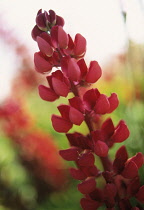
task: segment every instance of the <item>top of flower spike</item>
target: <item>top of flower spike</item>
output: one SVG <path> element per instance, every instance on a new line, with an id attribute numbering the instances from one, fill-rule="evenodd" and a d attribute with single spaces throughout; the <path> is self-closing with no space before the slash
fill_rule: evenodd
<path id="1" fill-rule="evenodd" d="M 64 19 L 61 17 L 57 15 L 56 14 L 53 10 L 49 10 L 48 12 L 46 11 L 42 12 L 42 9 L 40 9 L 37 14 L 36 19 L 36 24 L 33 29 L 32 32 L 32 37 L 35 41 L 37 39 L 35 38 L 43 32 L 46 31 L 50 31 L 51 27 L 55 25 L 62 26 L 63 28 L 64 24 Z"/>

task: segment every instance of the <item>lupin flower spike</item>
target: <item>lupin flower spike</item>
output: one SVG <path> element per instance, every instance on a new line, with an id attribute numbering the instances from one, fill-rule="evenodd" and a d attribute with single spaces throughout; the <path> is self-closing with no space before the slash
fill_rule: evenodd
<path id="1" fill-rule="evenodd" d="M 60 150 L 61 157 L 68 161 L 75 161 L 77 168 L 70 168 L 70 172 L 73 178 L 81 181 L 76 188 L 85 196 L 80 200 L 81 207 L 85 210 L 95 210 L 102 206 L 109 210 L 118 209 L 126 210 L 127 209 L 142 209 L 142 204 L 144 204 L 144 186 L 141 186 L 138 171 L 143 164 L 143 154 L 139 152 L 134 156 L 128 159 L 128 154 L 125 146 L 121 146 L 116 153 L 113 162 L 109 156 L 109 151 L 115 143 L 119 143 L 125 141 L 129 136 L 129 130 L 125 122 L 122 120 L 115 126 L 111 118 L 106 119 L 102 124 L 102 116 L 108 113 L 112 113 L 119 105 L 119 101 L 117 96 L 114 92 L 109 96 L 104 95 L 96 88 L 90 89 L 90 85 L 97 82 L 100 78 L 102 74 L 102 70 L 97 61 L 93 61 L 87 66 L 84 58 L 86 51 L 86 40 L 82 35 L 78 33 L 73 40 L 69 34 L 67 34 L 63 28 L 64 24 L 64 20 L 53 11 L 49 9 L 49 12 L 39 10 L 36 19 L 36 25 L 32 31 L 32 37 L 37 43 L 40 51 L 35 53 L 34 60 L 36 71 L 46 75 L 48 86 L 39 85 L 39 94 L 42 99 L 51 102 L 56 100 L 60 97 L 67 97 L 70 92 L 74 95 L 69 101 L 68 105 L 63 104 L 58 106 L 60 116 L 56 115 L 52 115 L 52 124 L 56 132 L 65 133 L 69 142 L 70 148 L 64 150 Z M 86 135 L 76 132 L 72 133 L 68 133 L 73 125 L 80 126 L 82 122 L 85 122 L 90 132 Z M 103 167 L 102 171 L 96 166 L 95 159 L 96 155 L 101 160 Z M 103 188 L 98 188 L 97 181 L 97 177 L 102 177 L 104 181 Z M 135 205 L 131 202 L 133 198 L 136 200 Z M 55 67 L 56 70 L 51 74 L 51 70 Z M 83 89 L 83 94 L 81 94 L 81 86 Z"/>

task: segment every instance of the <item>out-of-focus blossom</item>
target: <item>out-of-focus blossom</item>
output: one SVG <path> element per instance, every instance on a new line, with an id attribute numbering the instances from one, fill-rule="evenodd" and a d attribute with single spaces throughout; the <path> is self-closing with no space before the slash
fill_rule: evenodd
<path id="1" fill-rule="evenodd" d="M 58 189 L 62 187 L 65 181 L 66 176 L 63 163 L 59 157 L 57 145 L 53 142 L 53 137 L 47 134 L 43 131 L 36 127 L 34 119 L 26 109 L 24 102 L 19 103 L 11 98 L 1 104 L 0 109 L 0 118 L 4 133 L 11 139 L 13 143 L 17 144 L 19 146 L 20 154 L 22 159 L 25 163 L 25 165 L 30 165 L 32 170 L 35 175 L 46 182 L 46 184 Z M 59 176 L 56 175 L 59 174 Z"/>

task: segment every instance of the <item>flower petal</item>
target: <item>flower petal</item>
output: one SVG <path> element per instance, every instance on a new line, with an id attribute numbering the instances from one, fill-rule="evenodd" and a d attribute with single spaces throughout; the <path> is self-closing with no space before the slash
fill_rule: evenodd
<path id="1" fill-rule="evenodd" d="M 86 39 L 80 34 L 76 34 L 74 42 L 75 45 L 74 50 L 74 54 L 77 56 L 81 56 L 85 53 L 86 49 Z"/>
<path id="2" fill-rule="evenodd" d="M 140 187 L 140 181 L 139 177 L 136 177 L 130 181 L 127 186 L 127 195 L 130 197 L 134 196 L 138 191 Z"/>
<path id="3" fill-rule="evenodd" d="M 119 101 L 117 95 L 114 93 L 112 93 L 110 97 L 109 96 L 108 100 L 110 104 L 110 108 L 108 112 L 109 113 L 113 112 L 118 106 L 119 105 Z"/>
<path id="4" fill-rule="evenodd" d="M 137 154 L 129 159 L 131 162 L 131 160 L 134 161 L 138 168 L 140 168 L 144 163 L 144 158 L 142 153 L 140 152 L 137 153 Z"/>
<path id="5" fill-rule="evenodd" d="M 116 173 L 121 173 L 121 172 L 123 169 L 125 165 L 125 161 L 126 162 L 128 158 L 128 154 L 125 146 L 124 145 L 122 146 L 118 149 L 116 153 L 114 162 L 113 163 L 113 168 Z"/>
<path id="6" fill-rule="evenodd" d="M 72 107 L 70 107 L 69 118 L 72 123 L 76 125 L 79 125 L 83 122 L 84 118 L 83 114 L 79 111 L 76 109 Z"/>
<path id="7" fill-rule="evenodd" d="M 116 153 L 115 158 L 121 159 L 125 162 L 124 163 L 127 161 L 128 157 L 128 155 L 125 145 L 122 146 L 118 149 Z"/>
<path id="8" fill-rule="evenodd" d="M 76 161 L 78 158 L 79 154 L 78 150 L 79 152 L 79 148 L 75 147 L 71 147 L 71 148 L 63 150 L 60 150 L 59 153 L 62 158 L 68 161 Z"/>
<path id="9" fill-rule="evenodd" d="M 136 198 L 142 203 L 144 204 L 144 185 L 142 186 L 141 186 L 137 194 L 136 193 Z"/>
<path id="10" fill-rule="evenodd" d="M 94 145 L 94 150 L 95 154 L 99 156 L 100 157 L 106 157 L 108 153 L 109 148 L 108 147 L 105 142 L 101 141 L 100 142 L 99 140 L 95 142 Z"/>
<path id="11" fill-rule="evenodd" d="M 104 140 L 108 139 L 113 135 L 114 131 L 114 125 L 111 118 L 108 118 L 108 119 L 103 122 L 105 123 L 103 123 L 101 128 L 102 132 L 102 133 Z"/>
<path id="12" fill-rule="evenodd" d="M 106 114 L 108 111 L 110 107 L 110 106 L 107 96 L 103 94 L 100 94 L 99 98 L 98 99 L 94 108 L 96 113 L 99 114 Z"/>
<path id="13" fill-rule="evenodd" d="M 80 69 L 77 63 L 74 58 L 70 58 L 72 59 L 69 59 L 68 66 L 68 76 L 70 80 L 74 81 L 78 81 L 80 78 Z"/>
<path id="14" fill-rule="evenodd" d="M 64 22 L 65 23 L 63 18 L 60 16 L 56 15 L 56 25 L 63 26 L 64 26 Z"/>
<path id="15" fill-rule="evenodd" d="M 68 47 L 68 36 L 66 32 L 65 32 L 61 26 L 59 26 L 58 29 L 58 43 L 60 48 L 65 49 Z"/>
<path id="16" fill-rule="evenodd" d="M 32 30 L 31 34 L 32 38 L 36 41 L 37 36 L 39 36 L 42 32 L 38 27 L 36 24 Z"/>
<path id="17" fill-rule="evenodd" d="M 138 175 L 138 168 L 136 164 L 135 165 L 134 161 L 129 161 L 125 166 L 125 167 L 121 174 L 122 176 L 128 179 L 132 179 Z"/>
<path id="18" fill-rule="evenodd" d="M 36 71 L 40 72 L 38 73 L 43 73 L 48 72 L 52 70 L 52 65 L 46 60 L 45 59 L 40 52 L 36 52 L 34 55 L 34 60 Z"/>
<path id="19" fill-rule="evenodd" d="M 112 140 L 115 142 L 122 142 L 126 140 L 129 136 L 130 133 L 127 126 L 123 120 L 121 120 L 118 125 L 112 137 Z"/>
<path id="20" fill-rule="evenodd" d="M 39 36 L 38 35 L 37 40 L 38 46 L 41 52 L 48 56 L 49 57 L 51 57 L 53 53 L 53 50 L 49 43 Z"/>
<path id="21" fill-rule="evenodd" d="M 84 166 L 93 166 L 95 161 L 94 155 L 90 152 L 87 152 L 83 153 L 79 158 L 79 162 L 78 160 L 79 165 Z"/>
<path id="22" fill-rule="evenodd" d="M 70 168 L 70 173 L 73 178 L 77 180 L 83 180 L 87 177 L 85 175 L 80 169 Z"/>
<path id="23" fill-rule="evenodd" d="M 57 48 L 58 46 L 58 26 L 53 26 L 51 29 L 51 40 L 54 47 Z"/>
<path id="24" fill-rule="evenodd" d="M 89 199 L 85 198 L 82 198 L 80 201 L 81 207 L 82 205 L 83 210 L 95 210 L 99 208 L 100 204 L 100 203 L 94 200 Z"/>
<path id="25" fill-rule="evenodd" d="M 56 24 L 56 14 L 53 10 L 49 10 L 49 15 L 50 19 L 49 17 L 50 21 L 50 22 L 52 26 Z"/>
<path id="26" fill-rule="evenodd" d="M 77 185 L 79 191 L 83 194 L 87 194 L 95 190 L 96 186 L 96 183 L 95 178 L 92 177 L 88 177 L 86 180 L 81 183 Z"/>
<path id="27" fill-rule="evenodd" d="M 99 98 L 100 94 L 98 90 L 99 89 L 91 89 L 87 91 L 86 91 L 84 95 L 83 94 L 83 99 L 85 107 L 85 109 L 88 109 L 86 110 L 91 111 L 94 107 L 97 99 Z"/>
<path id="28" fill-rule="evenodd" d="M 52 119 L 50 120 L 52 120 L 52 124 L 55 130 L 56 131 L 62 133 L 66 133 L 71 129 L 73 124 L 70 122 L 66 120 L 61 117 L 56 115 L 52 115 Z"/>
<path id="29" fill-rule="evenodd" d="M 78 96 L 74 97 L 70 99 L 69 100 L 70 105 L 76 109 L 83 113 L 84 112 L 84 108 L 82 100 L 81 101 L 80 97 L 76 97 Z"/>
<path id="30" fill-rule="evenodd" d="M 53 88 L 57 95 L 65 97 L 67 97 L 67 96 L 69 92 L 69 87 L 62 81 L 54 77 L 53 76 L 52 81 Z"/>
<path id="31" fill-rule="evenodd" d="M 69 116 L 70 106 L 68 105 L 62 104 L 57 107 L 62 117 L 63 118 L 68 121 L 71 121 L 69 120 Z"/>
<path id="32" fill-rule="evenodd" d="M 77 63 L 79 65 L 81 73 L 81 77 L 84 78 L 87 73 L 88 69 L 84 59 L 80 59 Z"/>
<path id="33" fill-rule="evenodd" d="M 38 90 L 39 90 L 39 94 L 42 99 L 48 101 L 52 101 L 50 102 L 54 101 L 60 97 L 54 92 L 54 91 L 47 87 L 43 85 L 39 85 Z"/>
<path id="34" fill-rule="evenodd" d="M 40 12 L 37 16 L 36 19 L 36 23 L 40 30 L 46 31 L 47 30 L 46 21 L 44 13 Z"/>
<path id="35" fill-rule="evenodd" d="M 88 72 L 86 76 L 86 82 L 89 83 L 94 83 L 101 77 L 102 73 L 101 67 L 99 65 L 97 61 L 91 61 L 90 66 Z"/>

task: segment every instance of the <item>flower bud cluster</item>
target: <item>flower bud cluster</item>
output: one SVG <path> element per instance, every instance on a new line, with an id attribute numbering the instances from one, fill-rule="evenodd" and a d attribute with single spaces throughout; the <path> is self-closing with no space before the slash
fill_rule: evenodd
<path id="1" fill-rule="evenodd" d="M 77 33 L 74 40 L 64 31 L 62 21 L 63 19 L 58 16 L 51 10 L 47 13 L 40 10 L 37 15 L 35 28 L 32 31 L 32 36 L 37 43 L 40 51 L 35 53 L 34 60 L 36 70 L 41 73 L 50 73 L 46 78 L 49 86 L 39 85 L 39 94 L 42 99 L 50 102 L 54 101 L 60 97 L 67 97 L 70 92 L 73 93 L 74 97 L 70 98 L 68 105 L 64 104 L 59 105 L 58 108 L 60 115 L 52 115 L 52 124 L 56 132 L 65 133 L 70 144 L 70 148 L 64 150 L 60 150 L 60 154 L 66 161 L 74 161 L 78 168 L 71 168 L 70 172 L 73 178 L 81 181 L 78 185 L 78 190 L 85 196 L 81 200 L 81 205 L 84 210 L 97 209 L 103 205 L 108 209 L 112 209 L 116 208 L 121 209 L 141 209 L 140 203 L 144 203 L 144 186 L 140 186 L 140 182 L 138 174 L 138 170 L 143 164 L 143 155 L 140 153 L 129 159 L 126 149 L 123 145 L 116 153 L 114 161 L 110 160 L 109 156 L 109 151 L 115 143 L 119 143 L 125 141 L 129 136 L 129 131 L 126 123 L 122 120 L 115 127 L 111 118 L 106 119 L 101 126 L 97 126 L 97 118 L 101 118 L 101 116 L 112 112 L 118 107 L 119 101 L 116 94 L 112 93 L 109 97 L 101 93 L 97 88 L 87 89 L 91 84 L 97 82 L 102 75 L 102 71 L 97 61 L 91 61 L 88 67 L 85 61 L 84 57 L 86 50 L 86 39 L 81 35 Z M 80 126 L 84 121 L 89 128 L 89 133 L 86 135 L 76 132 L 72 133 L 68 133 L 72 126 L 76 125 Z M 99 188 L 97 185 L 97 177 L 103 177 L 103 188 Z M 103 172 L 96 165 L 96 160 L 98 156 L 101 161 L 103 166 Z M 136 208 L 133 208 L 130 200 L 133 196 L 136 198 L 138 203 Z M 80 94 L 81 87 L 86 87 L 84 93 Z M 56 70 L 52 73 L 49 72 L 56 66 Z"/>

